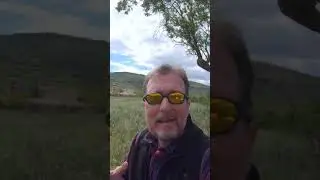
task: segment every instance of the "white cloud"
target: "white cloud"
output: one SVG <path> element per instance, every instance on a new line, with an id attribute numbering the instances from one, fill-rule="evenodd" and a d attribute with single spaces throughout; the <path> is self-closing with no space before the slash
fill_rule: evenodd
<path id="1" fill-rule="evenodd" d="M 151 68 L 162 63 L 177 64 L 185 68 L 190 78 L 202 83 L 204 80 L 208 85 L 210 74 L 197 66 L 195 57 L 193 56 L 187 55 L 183 47 L 176 45 L 170 39 L 165 36 L 165 34 L 160 27 L 161 17 L 157 15 L 154 15 L 149 17 L 145 17 L 142 8 L 137 6 L 127 15 L 119 13 L 115 10 L 116 5 L 119 0 L 110 0 L 110 33 L 111 53 L 117 53 L 131 57 L 135 64 L 144 66 Z M 190 71 L 191 66 L 194 70 Z"/>

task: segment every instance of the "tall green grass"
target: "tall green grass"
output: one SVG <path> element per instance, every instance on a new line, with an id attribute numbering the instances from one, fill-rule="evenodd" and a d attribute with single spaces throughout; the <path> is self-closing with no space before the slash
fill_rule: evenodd
<path id="1" fill-rule="evenodd" d="M 108 130 L 104 120 L 105 114 L 79 113 L 32 113 L 23 111 L 11 110 L 0 110 L 0 180 L 68 180 L 72 179 L 83 180 L 101 180 L 106 179 L 108 175 L 109 158 L 108 145 L 109 147 L 108 136 Z"/>

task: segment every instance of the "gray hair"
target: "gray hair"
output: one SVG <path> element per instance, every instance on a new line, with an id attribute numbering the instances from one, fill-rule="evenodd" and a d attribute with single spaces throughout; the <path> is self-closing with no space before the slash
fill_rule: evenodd
<path id="1" fill-rule="evenodd" d="M 143 85 L 143 89 L 144 93 L 146 93 L 147 87 L 147 85 L 151 78 L 155 76 L 156 75 L 160 74 L 161 75 L 165 75 L 171 73 L 175 73 L 180 76 L 184 83 L 185 87 L 185 92 L 188 97 L 189 93 L 189 81 L 185 70 L 179 67 L 170 65 L 168 64 L 163 64 L 149 72 L 146 77 Z"/>

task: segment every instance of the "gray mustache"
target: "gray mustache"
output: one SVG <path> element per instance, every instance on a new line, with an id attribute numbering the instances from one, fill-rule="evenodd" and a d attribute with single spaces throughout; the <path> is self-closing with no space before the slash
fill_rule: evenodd
<path id="1" fill-rule="evenodd" d="M 154 120 L 156 121 L 154 122 L 157 122 L 163 120 L 165 117 L 167 119 L 174 118 L 174 116 L 168 116 L 162 113 L 158 113 Z"/>
<path id="2" fill-rule="evenodd" d="M 155 122 L 157 122 L 161 120 L 161 118 L 162 120 L 164 116 L 163 113 L 158 113 L 156 117 L 155 118 Z"/>

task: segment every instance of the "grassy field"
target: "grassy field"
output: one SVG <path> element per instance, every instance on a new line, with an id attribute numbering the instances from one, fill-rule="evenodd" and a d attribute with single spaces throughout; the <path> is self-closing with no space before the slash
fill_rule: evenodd
<path id="1" fill-rule="evenodd" d="M 283 133 L 278 131 L 266 130 L 261 129 L 257 138 L 256 143 L 255 150 L 253 156 L 253 161 L 257 166 L 261 173 L 263 180 L 302 180 L 306 179 L 311 180 L 319 180 L 320 174 L 319 170 L 320 168 L 320 155 L 314 154 L 314 148 L 311 140 L 304 136 L 287 133 Z"/>
<path id="2" fill-rule="evenodd" d="M 106 179 L 108 174 L 108 154 L 108 133 L 104 114 L 76 113 L 34 113 L 12 110 L 0 110 L 0 180 L 69 180 L 73 179 L 82 180 L 99 180 Z"/>
<path id="3" fill-rule="evenodd" d="M 120 163 L 128 150 L 131 141 L 134 135 L 145 126 L 143 111 L 143 104 L 140 98 L 132 97 L 128 98 L 118 97 L 111 97 L 110 110 L 111 114 L 110 141 L 110 162 L 108 148 L 109 144 L 108 129 L 105 123 L 105 114 L 81 113 L 51 113 L 47 112 L 35 113 L 13 110 L 0 110 L 0 179 L 21 180 L 35 180 L 39 179 L 52 180 L 68 180 L 72 179 L 85 180 L 95 180 L 106 179 L 108 175 L 108 166 L 114 167 Z M 296 119 L 301 121 L 293 121 L 280 114 L 269 114 L 270 121 L 263 119 L 254 150 L 253 161 L 259 168 L 264 180 L 298 180 L 303 179 L 318 180 L 320 176 L 320 156 L 314 153 L 314 147 L 309 135 L 316 134 L 317 128 L 317 121 L 308 121 L 308 119 L 318 119 L 316 113 L 308 117 L 303 112 L 297 113 Z M 207 134 L 209 131 L 209 106 L 202 103 L 193 103 L 191 109 L 195 121 Z M 256 116 L 264 116 L 261 111 Z M 290 127 L 283 126 L 290 123 Z"/>
<path id="4" fill-rule="evenodd" d="M 263 123 L 258 135 L 252 161 L 258 166 L 263 180 L 299 180 L 303 179 L 314 180 L 318 180 L 320 176 L 320 156 L 315 154 L 313 144 L 308 135 L 300 132 L 294 133 L 294 131 L 297 127 L 298 123 L 291 126 L 287 126 L 287 129 L 281 128 L 277 128 L 280 123 L 273 121 L 269 121 L 269 124 Z M 111 122 L 110 135 L 110 168 L 120 164 L 128 150 L 131 141 L 134 135 L 140 130 L 145 127 L 143 112 L 143 104 L 141 100 L 135 97 L 130 98 L 112 97 L 110 103 Z M 209 107 L 210 106 L 196 103 L 192 105 L 191 111 L 196 123 L 208 133 L 209 129 Z M 317 127 L 309 128 L 309 131 L 316 131 Z M 305 118 L 303 122 L 308 122 Z M 264 116 L 262 113 L 260 116 Z M 282 120 L 280 118 L 276 120 Z"/>

